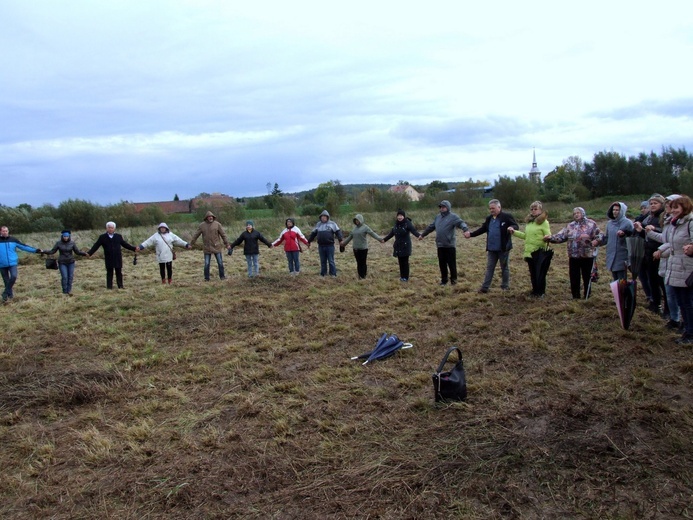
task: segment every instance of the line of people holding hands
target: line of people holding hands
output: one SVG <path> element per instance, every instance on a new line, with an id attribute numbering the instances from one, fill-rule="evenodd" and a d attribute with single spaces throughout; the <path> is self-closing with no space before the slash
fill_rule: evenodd
<path id="1" fill-rule="evenodd" d="M 608 208 L 606 229 L 603 233 L 581 206 L 573 209 L 573 220 L 557 233 L 551 234 L 547 213 L 539 200 L 530 205 L 523 232 L 511 213 L 502 211 L 501 202 L 494 198 L 488 202 L 489 214 L 478 229 L 471 231 L 463 219 L 453 211 L 447 199 L 440 202 L 438 215 L 423 231 L 419 232 L 403 210 L 398 210 L 391 230 L 383 237 L 372 231 L 360 213 L 353 218 L 354 227 L 346 238 L 326 210 L 322 212 L 312 232 L 306 237 L 291 218 L 285 219 L 285 227 L 275 241 L 271 242 L 255 229 L 253 221 L 247 220 L 245 229 L 234 242 L 229 241 L 223 227 L 209 210 L 188 243 L 173 233 L 165 223 L 158 225 L 156 233 L 137 246 L 131 245 L 118 233 L 114 222 L 107 222 L 105 231 L 87 252 L 78 250 L 69 230 L 64 230 L 59 241 L 49 250 L 33 248 L 10 236 L 7 226 L 0 227 L 0 272 L 4 281 L 3 302 L 11 300 L 17 275 L 17 250 L 33 253 L 57 254 L 63 294 L 72 295 L 75 255 L 90 257 L 102 248 L 106 270 L 106 287 L 112 290 L 114 275 L 118 289 L 123 287 L 121 248 L 136 252 L 154 247 L 163 284 L 172 284 L 176 246 L 190 250 L 201 236 L 204 255 L 204 279 L 209 282 L 212 255 L 216 261 L 220 279 L 225 279 L 223 253 L 232 254 L 234 248 L 242 244 L 249 278 L 259 276 L 259 243 L 269 248 L 283 246 L 290 275 L 300 274 L 300 252 L 317 240 L 321 276 L 338 276 L 334 256 L 336 244 L 342 252 L 351 242 L 359 279 L 367 278 L 368 236 L 383 244 L 394 238 L 393 255 L 398 259 L 400 282 L 408 282 L 410 278 L 409 258 L 412 253 L 412 235 L 420 240 L 435 231 L 441 286 L 457 284 L 456 230 L 460 229 L 466 239 L 485 234 L 487 259 L 485 276 L 478 293 L 488 293 L 496 268 L 500 264 L 501 291 L 510 289 L 509 258 L 513 236 L 525 242 L 523 257 L 528 266 L 531 284 L 530 296 L 542 298 L 546 290 L 546 271 L 541 269 L 542 255 L 550 244 L 567 243 L 571 296 L 576 299 L 588 299 L 599 246 L 606 246 L 606 265 L 614 280 L 626 278 L 629 263 L 625 237 L 639 235 L 645 240 L 645 256 L 640 277 L 650 310 L 668 318 L 667 327 L 683 330 L 682 342 L 693 343 L 693 289 L 685 283 L 693 269 L 693 240 L 691 227 L 693 204 L 687 195 L 653 196 L 641 205 L 642 214 L 633 222 L 626 217 L 627 207 L 623 202 L 615 202 Z"/>

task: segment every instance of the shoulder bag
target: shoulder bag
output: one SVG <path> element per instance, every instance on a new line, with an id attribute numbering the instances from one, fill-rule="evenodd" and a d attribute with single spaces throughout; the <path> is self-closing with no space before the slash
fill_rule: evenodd
<path id="1" fill-rule="evenodd" d="M 466 374 L 464 369 L 461 350 L 457 347 L 450 347 L 445 354 L 436 372 L 432 376 L 434 391 L 435 402 L 446 401 L 464 401 L 467 396 Z M 453 352 L 457 352 L 458 359 L 453 368 L 449 371 L 443 372 L 445 366 Z"/>

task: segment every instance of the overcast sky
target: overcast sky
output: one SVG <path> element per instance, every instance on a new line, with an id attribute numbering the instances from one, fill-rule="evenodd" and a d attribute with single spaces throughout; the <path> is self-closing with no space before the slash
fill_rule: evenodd
<path id="1" fill-rule="evenodd" d="M 501 175 L 527 175 L 535 147 L 539 169 L 545 174 L 573 154 L 589 162 L 596 151 L 613 150 L 628 156 L 669 146 L 693 148 L 693 4 L 690 0 L 569 2 L 352 0 L 348 2 L 233 0 L 0 0 L 0 205 L 58 203 L 72 197 L 107 205 L 124 200 L 140 202 L 189 198 L 201 192 L 221 192 L 235 197 L 267 194 L 266 183 L 277 183 L 284 192 L 301 191 L 335 178 L 344 183 L 425 183 L 435 180 L 495 180 Z"/>

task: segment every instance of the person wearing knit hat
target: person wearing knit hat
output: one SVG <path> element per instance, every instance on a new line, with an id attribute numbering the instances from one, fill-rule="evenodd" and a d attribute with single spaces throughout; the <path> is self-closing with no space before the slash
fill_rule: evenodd
<path id="1" fill-rule="evenodd" d="M 160 273 L 162 284 L 172 284 L 173 262 L 176 258 L 173 246 L 177 245 L 190 250 L 191 246 L 175 234 L 171 232 L 166 223 L 162 222 L 157 228 L 157 232 L 150 237 L 135 249 L 139 251 L 151 246 L 155 246 L 156 257 L 159 264 Z"/>
<path id="2" fill-rule="evenodd" d="M 70 230 L 62 230 L 61 237 L 56 243 L 52 249 L 43 253 L 51 255 L 59 251 L 59 256 L 57 261 L 59 270 L 61 275 L 61 281 L 62 293 L 72 297 L 72 289 L 75 267 L 75 261 L 74 254 L 81 256 L 87 256 L 87 253 L 79 250 L 76 244 L 72 239 Z"/>
<path id="3" fill-rule="evenodd" d="M 407 217 L 404 210 L 398 209 L 394 225 L 390 232 L 383 239 L 383 243 L 394 237 L 393 250 L 393 256 L 398 259 L 400 276 L 400 282 L 408 282 L 410 275 L 409 259 L 412 252 L 412 244 L 410 234 L 418 238 L 420 234 L 414 226 L 410 218 Z"/>
<path id="4" fill-rule="evenodd" d="M 301 250 L 301 243 L 305 244 L 309 247 L 311 247 L 304 235 L 295 223 L 294 218 L 287 218 L 285 221 L 285 229 L 281 232 L 279 237 L 272 243 L 272 247 L 276 247 L 283 242 L 285 254 L 287 258 L 289 273 L 295 276 L 300 273 L 300 262 L 299 257 Z"/>
<path id="5" fill-rule="evenodd" d="M 651 301 L 647 304 L 647 309 L 656 314 L 666 314 L 665 296 L 666 290 L 663 278 L 659 275 L 660 259 L 653 255 L 663 243 L 654 237 L 647 234 L 644 228 L 651 229 L 657 233 L 661 233 L 664 220 L 664 206 L 665 200 L 662 195 L 655 193 L 649 199 L 649 214 L 640 222 L 634 222 L 635 233 L 645 239 L 643 261 L 641 270 L 649 288 Z"/>
<path id="6" fill-rule="evenodd" d="M 238 238 L 231 244 L 230 250 L 244 242 L 244 253 L 247 264 L 247 273 L 249 278 L 251 278 L 259 276 L 260 267 L 259 264 L 259 246 L 258 242 L 262 242 L 270 248 L 273 248 L 272 243 L 268 240 L 258 231 L 254 229 L 254 222 L 251 220 L 246 220 L 246 230 L 242 232 Z"/>

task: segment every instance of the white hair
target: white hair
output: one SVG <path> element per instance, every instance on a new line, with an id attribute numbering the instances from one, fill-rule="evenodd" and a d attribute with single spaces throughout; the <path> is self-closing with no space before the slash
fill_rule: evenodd
<path id="1" fill-rule="evenodd" d="M 106 223 L 106 227 L 109 228 L 107 227 L 112 226 L 115 230 L 116 226 L 116 223 L 112 221 L 110 221 Z"/>

